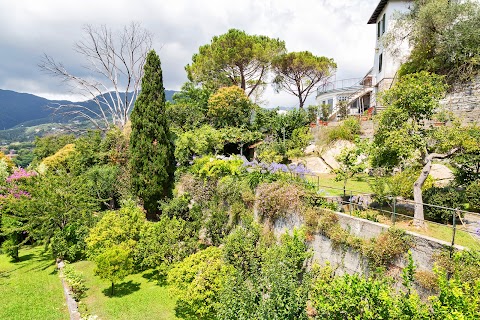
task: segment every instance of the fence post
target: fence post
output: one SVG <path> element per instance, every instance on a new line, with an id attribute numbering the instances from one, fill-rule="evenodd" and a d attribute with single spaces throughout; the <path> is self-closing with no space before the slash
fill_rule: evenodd
<path id="1" fill-rule="evenodd" d="M 350 192 L 350 197 L 348 202 L 349 202 L 350 215 L 352 216 L 352 212 L 353 202 L 352 204 L 353 196 L 353 191 Z"/>
<path id="2" fill-rule="evenodd" d="M 393 225 L 395 225 L 396 219 L 396 199 L 394 196 L 393 201 L 393 208 L 392 221 Z"/>
<path id="3" fill-rule="evenodd" d="M 458 208 L 456 208 L 453 212 L 453 217 L 452 221 L 453 225 L 453 229 L 452 244 L 452 249 L 453 251 L 453 247 L 455 243 L 456 227 L 456 217 Z"/>

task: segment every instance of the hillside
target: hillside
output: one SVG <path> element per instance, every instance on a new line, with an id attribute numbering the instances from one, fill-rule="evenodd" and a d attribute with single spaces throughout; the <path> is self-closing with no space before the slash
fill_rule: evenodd
<path id="1" fill-rule="evenodd" d="M 48 107 L 57 104 L 70 104 L 74 102 L 63 100 L 51 100 L 27 93 L 21 93 L 9 90 L 4 90 L 0 89 L 0 131 L 9 129 L 20 125 L 27 126 L 38 125 L 52 122 L 65 121 L 65 119 L 55 118 L 52 115 L 52 110 Z M 165 92 L 167 100 L 171 100 L 175 91 L 171 90 L 166 90 Z M 78 104 L 95 108 L 95 104 L 90 100 L 89 101 L 81 102 Z"/>

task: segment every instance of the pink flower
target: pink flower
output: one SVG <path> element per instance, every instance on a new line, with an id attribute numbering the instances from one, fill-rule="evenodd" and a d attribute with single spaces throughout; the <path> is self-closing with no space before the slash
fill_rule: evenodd
<path id="1" fill-rule="evenodd" d="M 19 168 L 15 170 L 13 174 L 8 177 L 7 177 L 6 181 L 9 182 L 22 179 L 27 178 L 34 176 L 35 176 L 38 174 L 34 171 L 26 171 L 26 170 L 22 168 Z"/>

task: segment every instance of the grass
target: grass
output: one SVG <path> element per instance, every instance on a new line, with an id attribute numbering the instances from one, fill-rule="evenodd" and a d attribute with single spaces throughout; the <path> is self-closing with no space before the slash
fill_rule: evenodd
<path id="1" fill-rule="evenodd" d="M 53 259 L 50 255 L 42 254 L 42 248 L 36 247 L 34 248 L 27 248 L 20 250 L 20 261 L 14 263 L 5 255 L 0 255 L 0 319 L 5 320 L 32 320 L 69 319 L 69 315 L 65 302 L 62 285 L 56 270 Z"/>
<path id="2" fill-rule="evenodd" d="M 395 225 L 400 228 L 437 239 L 451 243 L 453 235 L 453 231 L 452 226 L 439 224 L 426 221 L 426 228 L 418 228 L 413 225 L 413 219 L 409 219 L 405 217 L 402 217 L 396 221 Z M 473 235 L 462 230 L 463 226 L 458 226 L 455 237 L 455 244 L 476 250 L 480 250 L 480 239 Z M 392 222 L 390 216 L 379 215 L 377 217 L 380 223 L 392 225 Z"/>
<path id="3" fill-rule="evenodd" d="M 319 189 L 323 191 L 326 196 L 343 196 L 343 181 L 335 181 L 335 174 L 318 174 L 315 176 L 307 176 L 308 180 L 316 185 L 318 184 L 320 185 Z M 368 182 L 374 178 L 368 176 L 368 175 L 363 174 L 348 180 L 346 185 L 347 195 L 350 195 L 350 191 L 353 191 L 353 195 L 357 195 L 363 193 L 371 193 L 372 191 L 370 187 Z"/>
<path id="4" fill-rule="evenodd" d="M 114 296 L 110 296 L 110 292 L 111 284 L 94 275 L 94 263 L 87 261 L 81 261 L 73 264 L 76 270 L 82 272 L 85 278 L 88 289 L 86 297 L 82 299 L 79 309 L 82 314 L 96 315 L 103 320 L 131 320 L 160 319 L 164 320 L 175 319 L 175 309 L 176 299 L 171 296 L 168 291 L 168 287 L 158 282 L 154 273 L 150 271 L 140 274 L 129 275 L 124 281 L 115 285 L 115 292 Z"/>

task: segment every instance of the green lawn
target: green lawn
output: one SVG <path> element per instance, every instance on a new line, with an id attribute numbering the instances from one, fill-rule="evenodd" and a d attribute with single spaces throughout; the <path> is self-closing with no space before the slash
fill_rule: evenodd
<path id="1" fill-rule="evenodd" d="M 20 250 L 20 262 L 12 263 L 8 257 L 4 255 L 0 255 L 0 319 L 5 320 L 30 320 L 69 319 L 68 311 L 65 302 L 61 281 L 58 276 L 54 262 L 51 256 L 42 254 L 42 247 L 34 247 Z"/>
<path id="2" fill-rule="evenodd" d="M 98 316 L 101 320 L 134 320 L 163 319 L 161 320 L 175 319 L 175 306 L 176 300 L 169 294 L 167 286 L 159 284 L 153 275 L 151 271 L 140 274 L 130 275 L 121 283 L 116 284 L 114 297 L 110 297 L 110 283 L 101 279 L 93 274 L 94 264 L 89 261 L 81 261 L 73 264 L 76 270 L 82 272 L 86 280 L 86 284 L 89 289 L 86 295 L 82 300 L 79 308 L 80 312 Z"/>
<path id="3" fill-rule="evenodd" d="M 319 174 L 314 176 L 307 176 L 308 180 L 316 185 L 319 185 L 319 189 L 327 196 L 338 196 L 343 195 L 343 181 L 335 181 L 335 174 Z M 369 180 L 373 179 L 373 178 L 363 174 L 347 181 L 346 189 L 347 191 L 347 195 L 350 195 L 350 190 L 355 195 L 367 193 L 372 193 L 371 189 L 368 183 Z"/>
<path id="4" fill-rule="evenodd" d="M 443 225 L 426 221 L 426 228 L 418 228 L 413 226 L 412 219 L 408 219 L 404 217 L 400 217 L 396 222 L 396 226 L 400 228 L 424 235 L 451 243 L 453 235 L 453 230 L 451 225 Z M 480 239 L 474 235 L 473 235 L 462 230 L 463 226 L 458 226 L 455 237 L 455 244 L 463 246 L 472 249 L 476 250 L 480 250 Z M 390 225 L 392 224 L 390 216 L 383 216 L 378 216 L 379 222 Z"/>

